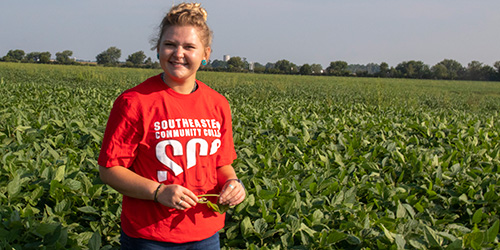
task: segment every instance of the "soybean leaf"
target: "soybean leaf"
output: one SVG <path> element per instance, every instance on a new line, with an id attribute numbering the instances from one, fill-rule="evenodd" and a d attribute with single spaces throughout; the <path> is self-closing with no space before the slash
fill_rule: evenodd
<path id="1" fill-rule="evenodd" d="M 458 239 L 454 241 L 445 248 L 447 250 L 459 250 L 463 249 L 463 241 L 459 239 Z"/>
<path id="2" fill-rule="evenodd" d="M 90 250 L 99 250 L 101 246 L 101 237 L 100 233 L 96 231 L 96 233 L 95 231 L 89 241 L 89 243 L 88 245 Z"/>
<path id="3" fill-rule="evenodd" d="M 487 241 L 490 242 L 494 242 L 499 232 L 500 224 L 500 220 L 496 220 L 493 224 L 487 231 Z"/>
<path id="4" fill-rule="evenodd" d="M 38 186 L 31 194 L 28 201 L 31 205 L 35 206 L 38 202 L 40 197 L 42 197 L 44 192 L 44 188 L 42 186 Z"/>
<path id="5" fill-rule="evenodd" d="M 361 244 L 361 240 L 357 237 L 353 235 L 349 235 L 346 239 L 347 242 L 351 245 L 359 245 Z"/>
<path id="6" fill-rule="evenodd" d="M 403 206 L 410 215 L 412 219 L 413 218 L 415 217 L 415 212 L 411 206 L 412 205 L 406 204 L 402 204 Z"/>
<path id="7" fill-rule="evenodd" d="M 300 230 L 303 232 L 307 233 L 309 236 L 314 237 L 314 235 L 316 231 L 310 228 L 306 225 L 303 223 L 301 223 Z"/>
<path id="8" fill-rule="evenodd" d="M 38 234 L 44 236 L 48 234 L 52 233 L 61 225 L 57 223 L 43 223 L 39 225 L 38 225 L 34 231 Z"/>
<path id="9" fill-rule="evenodd" d="M 208 204 L 209 203 L 214 211 L 220 213 L 220 214 L 224 214 L 229 208 L 229 205 L 225 205 L 216 203 L 211 203 L 209 200 Z"/>
<path id="10" fill-rule="evenodd" d="M 334 244 L 343 240 L 347 238 L 348 236 L 347 234 L 340 232 L 336 230 L 331 230 L 327 238 L 327 240 L 330 244 Z"/>
<path id="11" fill-rule="evenodd" d="M 253 226 L 249 217 L 245 217 L 241 222 L 240 225 L 240 229 L 242 233 L 243 237 L 247 238 L 248 237 L 255 232 Z"/>
<path id="12" fill-rule="evenodd" d="M 477 209 L 474 214 L 472 220 L 472 222 L 477 224 L 481 222 L 483 214 L 482 208 L 478 209 Z"/>
<path id="13" fill-rule="evenodd" d="M 263 189 L 258 192 L 258 197 L 259 197 L 264 200 L 268 200 L 272 199 L 275 195 L 275 192 L 271 190 L 270 190 Z"/>
<path id="14" fill-rule="evenodd" d="M 482 246 L 484 239 L 485 235 L 483 232 L 479 231 L 476 231 L 465 235 L 464 238 L 466 245 L 470 245 L 473 249 L 477 250 L 482 248 Z"/>
<path id="15" fill-rule="evenodd" d="M 81 212 L 93 214 L 98 214 L 97 210 L 94 208 L 90 206 L 83 206 L 85 207 L 80 207 L 76 209 L 80 211 L 81 211 Z"/>
<path id="16" fill-rule="evenodd" d="M 65 165 L 63 165 L 59 167 L 58 168 L 56 171 L 55 175 L 53 179 L 54 180 L 61 182 L 64 178 L 65 174 Z"/>
<path id="17" fill-rule="evenodd" d="M 214 203 L 208 200 L 207 197 L 219 197 L 219 195 L 215 194 L 205 194 L 203 195 L 198 195 L 199 201 L 198 199 L 198 203 L 206 204 L 206 205 L 214 211 L 219 213 L 222 214 L 226 212 L 229 208 L 229 205 L 225 205 L 216 203 Z"/>
<path id="18" fill-rule="evenodd" d="M 45 235 L 43 241 L 44 245 L 49 246 L 55 244 L 58 239 L 60 238 L 61 234 L 61 225 L 58 225 L 53 231 Z"/>
<path id="19" fill-rule="evenodd" d="M 397 211 L 396 214 L 397 218 L 402 218 L 406 217 L 406 210 L 404 206 L 399 202 L 401 201 L 398 201 Z"/>
<path id="20" fill-rule="evenodd" d="M 254 223 L 254 228 L 256 233 L 262 238 L 268 226 L 268 223 L 262 218 L 258 218 Z"/>
<path id="21" fill-rule="evenodd" d="M 12 198 L 17 197 L 20 192 L 21 188 L 21 184 L 19 175 L 15 175 L 13 179 L 8 183 L 7 188 L 8 195 Z"/>
<path id="22" fill-rule="evenodd" d="M 394 238 L 395 238 L 396 246 L 397 244 L 398 249 L 405 249 L 406 242 L 403 236 L 404 235 L 396 234 Z"/>
<path id="23" fill-rule="evenodd" d="M 438 247 L 441 246 L 441 242 L 442 240 L 440 236 L 438 236 L 434 230 L 428 226 L 424 226 L 424 228 L 425 236 L 430 245 L 434 247 Z"/>

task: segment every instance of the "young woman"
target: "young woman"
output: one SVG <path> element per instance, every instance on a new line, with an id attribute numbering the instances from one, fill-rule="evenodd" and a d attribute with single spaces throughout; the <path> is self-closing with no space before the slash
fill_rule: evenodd
<path id="1" fill-rule="evenodd" d="M 199 4 L 188 4 L 184 3 L 173 7 L 162 21 L 156 48 L 163 72 L 126 91 L 118 97 L 112 108 L 105 132 L 99 160 L 101 180 L 123 194 L 121 222 L 122 228 L 122 249 L 195 249 L 219 249 L 219 237 L 217 232 L 223 228 L 225 216 L 215 212 L 205 204 L 198 204 L 198 195 L 211 194 L 219 194 L 218 203 L 233 206 L 242 202 L 245 197 L 245 190 L 231 165 L 236 156 L 233 141 L 230 108 L 226 98 L 196 79 L 197 69 L 209 59 L 212 33 L 206 23 L 207 13 Z"/>

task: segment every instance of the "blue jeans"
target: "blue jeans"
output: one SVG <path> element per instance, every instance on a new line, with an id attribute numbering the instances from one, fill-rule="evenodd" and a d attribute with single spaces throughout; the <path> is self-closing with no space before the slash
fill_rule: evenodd
<path id="1" fill-rule="evenodd" d="M 144 239 L 138 238 L 134 238 L 127 236 L 122 230 L 120 242 L 121 242 L 121 250 L 157 250 L 161 249 L 166 250 L 220 250 L 219 233 L 217 232 L 212 236 L 204 240 L 185 243 L 176 243 L 162 242 Z"/>

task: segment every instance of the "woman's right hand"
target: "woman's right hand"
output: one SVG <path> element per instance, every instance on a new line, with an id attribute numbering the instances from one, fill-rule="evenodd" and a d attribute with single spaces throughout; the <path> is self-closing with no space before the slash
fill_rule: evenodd
<path id="1" fill-rule="evenodd" d="M 169 207 L 180 210 L 188 209 L 197 205 L 198 199 L 194 193 L 188 189 L 180 185 L 174 184 L 168 185 L 161 185 L 157 193 L 156 197 L 158 202 L 163 205 Z"/>

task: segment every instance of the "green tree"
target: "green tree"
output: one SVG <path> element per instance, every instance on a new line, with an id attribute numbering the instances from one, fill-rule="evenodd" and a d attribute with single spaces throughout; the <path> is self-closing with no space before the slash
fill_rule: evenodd
<path id="1" fill-rule="evenodd" d="M 138 51 L 128 56 L 128 57 L 126 60 L 126 62 L 129 62 L 135 66 L 143 65 L 147 57 L 143 51 Z"/>
<path id="2" fill-rule="evenodd" d="M 379 65 L 375 63 L 369 63 L 366 65 L 366 69 L 369 75 L 373 75 L 379 72 L 380 72 L 380 65 Z"/>
<path id="3" fill-rule="evenodd" d="M 388 77 L 400 77 L 400 73 L 393 67 L 390 67 L 388 75 Z"/>
<path id="4" fill-rule="evenodd" d="M 307 64 L 305 64 L 300 67 L 299 72 L 302 75 L 311 75 L 313 71 L 312 72 L 312 68 L 311 65 Z"/>
<path id="5" fill-rule="evenodd" d="M 73 54 L 74 53 L 70 50 L 65 50 L 62 52 L 57 52 L 56 55 L 56 60 L 58 63 L 65 64 L 72 64 L 73 62 L 74 61 L 70 58 Z"/>
<path id="6" fill-rule="evenodd" d="M 40 63 L 50 63 L 51 53 L 49 52 L 31 52 L 27 54 L 23 60 L 23 62 Z"/>
<path id="7" fill-rule="evenodd" d="M 489 80 L 493 80 L 495 79 L 495 75 L 496 73 L 494 68 L 488 65 L 482 65 L 484 64 L 478 61 L 473 61 L 468 64 L 468 65 L 466 69 L 465 78 L 469 80 L 478 80 L 482 81 Z"/>
<path id="8" fill-rule="evenodd" d="M 23 60 L 24 62 L 37 63 L 40 61 L 40 52 L 31 52 L 27 54 L 26 55 Z"/>
<path id="9" fill-rule="evenodd" d="M 471 80 L 478 80 L 482 79 L 482 73 L 483 63 L 482 63 L 478 61 L 471 61 L 468 65 L 466 69 L 466 79 Z"/>
<path id="10" fill-rule="evenodd" d="M 275 63 L 268 62 L 267 64 L 266 62 L 265 69 L 266 67 L 265 72 L 268 73 L 272 74 L 276 74 L 280 73 L 278 69 L 275 67 Z"/>
<path id="11" fill-rule="evenodd" d="M 347 70 L 352 73 L 355 72 L 357 76 L 371 76 L 377 74 L 380 70 L 380 66 L 377 64 L 373 63 L 369 63 L 365 65 L 356 64 L 352 64 L 348 65 Z"/>
<path id="12" fill-rule="evenodd" d="M 496 68 L 497 73 L 500 73 L 500 61 L 496 61 L 494 64 L 495 70 Z"/>
<path id="13" fill-rule="evenodd" d="M 292 63 L 291 64 L 291 70 L 290 70 L 291 72 L 289 73 L 294 74 L 298 74 L 299 72 L 299 68 L 296 64 Z"/>
<path id="14" fill-rule="evenodd" d="M 265 66 L 257 62 L 255 62 L 253 67 L 253 71 L 256 73 L 264 73 L 266 69 Z"/>
<path id="15" fill-rule="evenodd" d="M 211 63 L 211 67 L 216 70 L 220 70 L 228 68 L 228 63 L 224 61 L 216 59 L 212 62 Z"/>
<path id="16" fill-rule="evenodd" d="M 443 65 L 446 69 L 446 78 L 440 78 L 443 79 L 447 79 L 454 80 L 459 79 L 463 76 L 464 72 L 464 68 L 460 63 L 455 60 L 449 59 L 444 59 L 444 60 L 435 65 L 435 66 L 439 65 Z"/>
<path id="17" fill-rule="evenodd" d="M 388 76 L 389 74 L 389 66 L 386 62 L 382 62 L 380 65 L 380 68 L 378 74 L 379 77 L 383 77 L 384 78 Z"/>
<path id="18" fill-rule="evenodd" d="M 312 73 L 315 74 L 322 74 L 323 72 L 323 67 L 319 64 L 313 64 L 311 65 Z"/>
<path id="19" fill-rule="evenodd" d="M 421 61 L 417 61 L 411 60 L 413 61 L 403 62 L 401 63 L 396 66 L 396 70 L 400 73 L 400 77 L 407 78 L 421 79 L 430 78 L 431 74 L 431 72 L 429 66 L 425 64 Z"/>
<path id="20" fill-rule="evenodd" d="M 237 57 L 231 57 L 227 62 L 228 67 L 230 71 L 238 72 L 243 70 L 245 64 L 241 57 L 235 56 Z"/>
<path id="21" fill-rule="evenodd" d="M 245 57 L 242 58 L 243 64 L 243 69 L 248 71 L 250 68 L 250 64 Z"/>
<path id="22" fill-rule="evenodd" d="M 343 61 L 335 61 L 330 63 L 329 67 L 327 67 L 326 71 L 328 75 L 341 76 L 347 76 L 349 73 L 347 69 L 348 65 L 347 62 Z"/>
<path id="23" fill-rule="evenodd" d="M 448 69 L 442 64 L 435 64 L 431 69 L 431 73 L 432 71 L 433 78 L 438 79 L 449 79 Z"/>
<path id="24" fill-rule="evenodd" d="M 286 74 L 290 74 L 294 71 L 293 64 L 287 60 L 283 60 L 285 59 L 277 61 L 274 65 L 274 67 L 279 73 Z"/>
<path id="25" fill-rule="evenodd" d="M 482 69 L 483 77 L 484 77 L 483 79 L 488 81 L 492 81 L 496 80 L 496 72 L 494 68 L 488 65 L 484 65 Z"/>
<path id="26" fill-rule="evenodd" d="M 495 74 L 494 80 L 496 81 L 500 81 L 500 61 L 496 61 L 494 64 L 494 67 L 496 71 Z"/>
<path id="27" fill-rule="evenodd" d="M 22 50 L 17 49 L 15 50 L 9 50 L 9 51 L 6 56 L 3 57 L 4 62 L 5 61 L 14 62 L 20 62 L 24 59 L 25 55 L 25 52 Z"/>
<path id="28" fill-rule="evenodd" d="M 40 63 L 50 63 L 51 59 L 51 53 L 49 52 L 41 52 L 40 55 Z"/>
<path id="29" fill-rule="evenodd" d="M 161 68 L 159 62 L 155 61 L 153 63 L 153 59 L 152 61 L 151 57 L 149 57 L 145 60 L 144 65 L 144 67 L 147 68 L 155 69 L 159 69 Z"/>
<path id="30" fill-rule="evenodd" d="M 111 47 L 104 51 L 100 53 L 100 54 L 96 56 L 96 59 L 98 64 L 109 65 L 116 65 L 119 63 L 119 59 L 121 56 L 121 50 L 115 47 Z"/>

